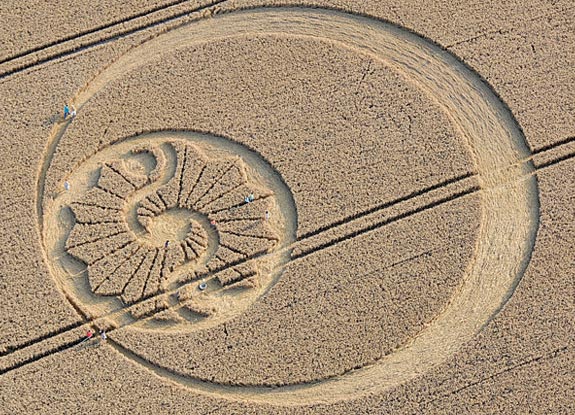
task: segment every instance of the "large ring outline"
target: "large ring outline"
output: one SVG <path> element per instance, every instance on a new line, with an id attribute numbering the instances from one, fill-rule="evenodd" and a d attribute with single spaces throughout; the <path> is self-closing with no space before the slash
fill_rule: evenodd
<path id="1" fill-rule="evenodd" d="M 171 51 L 198 43 L 229 37 L 275 35 L 310 38 L 333 43 L 382 61 L 415 83 L 444 109 L 460 132 L 467 140 L 475 161 L 475 168 L 481 185 L 482 221 L 474 258 L 466 272 L 462 287 L 444 312 L 406 346 L 375 364 L 328 381 L 275 389 L 217 386 L 199 381 L 175 376 L 158 367 L 157 373 L 187 384 L 202 393 L 275 404 L 296 405 L 314 402 L 335 402 L 353 396 L 367 394 L 410 380 L 441 362 L 477 333 L 504 306 L 522 277 L 530 258 L 538 225 L 538 191 L 532 163 L 525 161 L 530 155 L 523 136 L 510 113 L 488 86 L 473 72 L 446 51 L 414 34 L 384 22 L 334 11 L 307 10 L 300 8 L 277 8 L 234 12 L 214 19 L 204 20 L 168 32 L 131 50 L 97 76 L 74 100 L 81 108 L 91 96 L 111 81 L 145 62 L 157 58 L 160 51 Z M 427 353 L 430 343 L 435 353 Z"/>

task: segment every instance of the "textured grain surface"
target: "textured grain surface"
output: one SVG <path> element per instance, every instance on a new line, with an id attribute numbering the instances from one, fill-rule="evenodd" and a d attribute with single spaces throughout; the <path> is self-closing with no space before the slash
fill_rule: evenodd
<path id="1" fill-rule="evenodd" d="M 476 239 L 482 193 L 433 206 L 443 193 L 418 195 L 413 210 L 431 203 L 431 208 L 307 255 L 327 241 L 321 233 L 294 251 L 303 257 L 289 265 L 269 294 L 242 314 L 219 326 L 186 334 L 170 333 L 176 343 L 158 346 L 165 338 L 153 333 L 182 318 L 172 296 L 138 304 L 116 321 L 127 324 L 131 315 L 144 318 L 159 309 L 154 330 L 124 328 L 109 334 L 151 361 L 207 382 L 204 393 L 197 393 L 196 385 L 145 366 L 111 341 L 102 347 L 94 340 L 84 348 L 66 348 L 82 338 L 85 327 L 48 272 L 38 237 L 35 191 L 43 152 L 59 107 L 104 66 L 144 38 L 144 33 L 84 51 L 71 59 L 3 79 L 0 95 L 7 98 L 0 112 L 3 122 L 2 141 L 0 282 L 5 299 L 0 307 L 0 368 L 13 368 L 0 376 L 0 413 L 38 413 L 102 411 L 130 412 L 300 414 L 401 413 L 573 413 L 574 333 L 573 252 L 575 248 L 573 182 L 573 80 L 573 10 L 568 2 L 531 1 L 526 4 L 481 2 L 431 3 L 401 2 L 329 2 L 329 6 L 372 15 L 412 29 L 448 48 L 484 77 L 509 107 L 525 133 L 530 149 L 543 149 L 536 159 L 540 201 L 540 222 L 530 264 L 505 308 L 476 335 L 436 368 L 386 390 L 327 405 L 320 395 L 313 404 L 280 407 L 219 397 L 221 383 L 262 385 L 296 383 L 329 377 L 376 360 L 413 336 L 456 292 Z M 147 128 L 193 128 L 232 138 L 255 148 L 280 172 L 294 194 L 303 236 L 376 206 L 392 202 L 391 213 L 413 202 L 392 203 L 400 197 L 475 170 L 460 131 L 452 127 L 449 117 L 412 84 L 365 57 L 324 43 L 269 37 L 245 41 L 226 40 L 195 47 L 167 59 L 162 71 L 150 64 L 106 87 L 81 111 L 68 130 L 48 193 L 51 197 L 62 190 L 61 178 L 75 166 L 64 161 L 80 160 L 95 149 L 94 144 L 115 140 Z M 12 28 L 0 37 L 12 50 L 73 33 L 91 19 L 70 20 L 65 7 L 51 18 L 62 24 L 55 31 L 50 24 L 34 32 L 17 45 L 11 39 L 23 36 Z M 254 290 L 254 269 L 249 261 L 244 267 L 225 270 L 215 276 L 221 285 L 233 284 L 239 274 L 247 276 L 233 293 Z M 329 231 L 337 238 L 362 229 L 387 214 L 387 207 Z M 193 285 L 181 304 L 195 315 L 209 317 L 214 311 Z M 80 222 L 118 218 L 93 206 L 77 212 Z M 274 2 L 231 1 L 221 5 L 224 10 Z M 444 187 L 448 193 L 468 189 L 466 179 Z M 378 268 L 398 261 L 395 272 L 377 274 Z M 109 180 L 110 189 L 124 193 L 119 177 Z M 215 221 L 245 220 L 239 210 L 234 217 L 220 215 Z M 145 216 L 158 214 L 151 201 Z M 357 289 L 357 275 L 364 275 L 362 290 Z M 186 82 L 168 82 L 176 73 Z M 266 210 L 255 206 L 260 221 Z M 117 10 L 107 9 L 105 16 L 114 17 Z M 183 63 L 189 71 L 177 72 Z M 43 16 L 40 7 L 32 15 Z"/>
<path id="2" fill-rule="evenodd" d="M 171 367 L 174 371 L 224 384 L 270 385 L 295 384 L 328 378 L 374 362 L 399 347 L 420 330 L 443 308 L 460 284 L 461 272 L 471 258 L 478 225 L 478 199 L 458 201 L 343 243 L 288 265 L 280 281 L 266 298 L 242 315 L 220 326 L 196 333 L 176 333 L 167 337 L 161 332 L 142 335 L 139 330 L 116 331 L 113 338 L 151 362 L 158 356 L 169 355 Z"/>
<path id="3" fill-rule="evenodd" d="M 575 60 L 575 37 L 573 1 L 567 0 L 550 1 L 540 0 L 515 0 L 506 2 L 470 0 L 420 2 L 416 0 L 403 0 L 399 2 L 377 1 L 358 2 L 347 0 L 316 0 L 304 2 L 309 5 L 346 10 L 379 18 L 407 28 L 428 38 L 452 52 L 480 74 L 504 100 L 520 123 L 533 150 L 555 142 L 562 138 L 575 135 L 575 89 L 568 86 L 575 84 L 575 73 L 570 70 Z M 298 0 L 235 0 L 226 7 L 239 7 L 276 4 L 276 5 L 301 4 Z"/>
<path id="4" fill-rule="evenodd" d="M 56 176 L 73 168 L 73 164 L 105 145 L 144 130 L 193 129 L 233 138 L 262 154 L 281 174 L 294 195 L 298 210 L 299 233 L 303 234 L 341 218 L 447 179 L 469 172 L 472 166 L 463 140 L 451 125 L 447 117 L 420 92 L 387 67 L 366 56 L 323 42 L 266 36 L 246 42 L 240 38 L 204 44 L 162 57 L 161 66 L 156 60 L 112 82 L 94 96 L 66 132 L 59 146 L 67 149 L 66 154 L 56 154 L 47 179 L 47 189 L 52 188 Z M 185 115 L 179 112 L 182 107 L 188 108 Z M 403 169 L 405 174 L 397 175 L 398 169 Z M 301 70 L 312 65 L 313 71 Z M 313 62 L 327 62 L 314 66 Z"/>
<path id="5" fill-rule="evenodd" d="M 4 1 L 0 6 L 0 13 L 3 18 L 3 24 L 0 30 L 0 60 L 4 61 L 25 53 L 59 42 L 107 27 L 115 25 L 119 26 L 142 15 L 148 15 L 158 10 L 183 3 L 177 0 L 154 0 L 150 1 L 136 0 L 121 1 L 115 0 L 108 0 L 96 2 L 88 1 L 75 1 L 67 0 L 61 1 L 56 5 L 36 0 L 27 0 L 23 1 Z M 187 3 L 202 4 L 201 0 Z"/>
<path id="6" fill-rule="evenodd" d="M 543 17 L 518 23 L 509 29 L 492 33 L 455 45 L 450 49 L 483 75 L 511 108 L 529 140 L 530 147 L 535 150 L 554 143 L 559 138 L 573 136 L 575 129 L 575 115 L 574 92 L 571 86 L 575 84 L 575 73 L 569 69 L 575 59 L 575 10 L 572 6 Z M 511 54 L 514 58 L 508 59 Z"/>

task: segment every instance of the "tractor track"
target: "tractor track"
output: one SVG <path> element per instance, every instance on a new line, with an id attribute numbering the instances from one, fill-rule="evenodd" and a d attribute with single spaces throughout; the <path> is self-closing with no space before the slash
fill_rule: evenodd
<path id="1" fill-rule="evenodd" d="M 445 190 L 455 186 L 462 186 L 462 190 L 456 189 L 457 193 L 441 195 L 438 199 L 426 202 L 419 206 L 392 216 L 379 223 L 373 223 L 349 232 L 338 238 L 307 249 L 300 249 L 298 254 L 293 255 L 291 261 L 302 259 L 307 256 L 335 246 L 348 240 L 378 229 L 398 221 L 466 196 L 481 192 L 481 188 L 473 180 L 477 175 L 472 173 L 455 177 L 437 184 L 396 199 L 347 218 L 322 227 L 320 231 L 313 231 L 299 237 L 296 242 L 286 249 L 297 251 L 299 246 L 308 243 L 317 236 L 334 229 L 350 227 L 362 219 L 384 211 L 402 203 L 421 198 L 439 190 Z M 4 351 L 0 352 L 0 360 L 13 354 L 41 343 L 82 328 L 82 333 L 89 328 L 95 329 L 93 325 L 97 320 L 107 318 L 109 314 L 70 324 L 58 330 L 53 331 L 15 346 L 10 346 Z M 22 361 L 6 366 L 0 363 L 0 375 L 5 374 L 54 354 L 73 348 L 77 344 L 76 340 L 52 347 L 48 352 L 42 351 Z M 262 252 L 223 266 L 204 276 L 204 278 L 214 278 L 217 274 L 233 267 L 270 254 Z M 547 146 L 522 162 L 528 162 L 564 146 L 568 146 L 575 142 L 574 137 Z M 174 294 L 173 290 L 145 298 L 134 303 L 118 312 L 110 314 L 125 313 L 141 304 L 152 301 L 159 297 Z M 539 170 L 575 157 L 575 153 L 569 152 L 544 163 L 536 169 Z M 162 309 L 146 316 L 137 322 L 153 318 L 155 314 L 166 309 Z M 79 341 L 83 338 L 80 334 Z"/>
<path id="2" fill-rule="evenodd" d="M 71 36 L 65 37 L 43 45 L 35 47 L 11 56 L 0 61 L 0 68 L 8 66 L 8 69 L 0 69 L 0 81 L 40 65 L 83 52 L 90 49 L 149 29 L 160 25 L 178 20 L 191 14 L 204 11 L 224 3 L 229 0 L 218 0 L 190 9 L 176 12 L 166 17 L 160 17 L 150 22 L 144 23 L 138 23 L 133 27 L 128 29 L 115 31 L 95 40 L 87 40 L 83 44 L 82 39 L 101 32 L 131 24 L 143 18 L 150 18 L 154 15 L 189 2 L 191 0 L 178 0 L 155 8 L 90 29 Z M 55 51 L 37 59 L 33 59 L 36 54 L 65 45 L 64 49 L 60 51 Z M 30 62 L 17 62 L 28 58 L 32 58 Z"/>
<path id="3" fill-rule="evenodd" d="M 175 0 L 148 10 L 119 19 L 113 21 L 105 24 L 96 26 L 90 29 L 82 31 L 79 33 L 61 38 L 32 48 L 30 48 L 7 57 L 0 60 L 0 64 L 8 63 L 16 59 L 27 56 L 44 49 L 69 41 L 77 39 L 86 35 L 91 34 L 122 24 L 126 23 L 139 18 L 148 16 L 158 11 L 166 9 L 186 2 L 190 0 Z"/>

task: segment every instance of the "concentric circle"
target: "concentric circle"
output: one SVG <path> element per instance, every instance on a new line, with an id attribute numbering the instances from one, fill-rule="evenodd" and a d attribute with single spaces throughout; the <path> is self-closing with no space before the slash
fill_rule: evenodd
<path id="1" fill-rule="evenodd" d="M 91 98 L 129 73 L 144 65 L 160 61 L 163 54 L 181 52 L 191 46 L 224 39 L 245 39 L 270 35 L 296 39 L 311 39 L 329 43 L 385 64 L 415 85 L 448 114 L 453 125 L 465 138 L 475 161 L 475 173 L 481 184 L 482 221 L 473 259 L 463 274 L 462 285 L 443 311 L 423 330 L 407 344 L 373 364 L 321 381 L 276 388 L 227 386 L 177 373 L 167 358 L 160 357 L 152 363 L 134 351 L 117 346 L 127 357 L 147 366 L 158 374 L 209 395 L 284 405 L 297 405 L 318 402 L 333 402 L 381 390 L 412 379 L 445 360 L 473 336 L 498 312 L 512 294 L 528 263 L 536 232 L 538 203 L 536 181 L 531 175 L 532 165 L 523 161 L 529 156 L 521 133 L 508 111 L 482 80 L 451 55 L 418 36 L 386 23 L 337 12 L 295 8 L 280 8 L 236 12 L 213 19 L 199 21 L 164 34 L 132 50 L 98 75 L 74 100 L 78 109 L 88 112 Z M 93 156 L 85 160 L 74 160 L 74 170 L 68 175 L 59 174 L 52 161 L 66 159 L 66 150 L 58 146 L 66 131 L 67 125 L 54 129 L 47 164 L 47 175 L 40 179 L 41 208 L 39 213 L 48 258 L 54 258 L 54 247 L 64 239 L 67 252 L 86 263 L 92 260 L 77 250 L 87 234 L 68 218 L 59 216 L 63 206 L 75 203 L 73 190 L 49 203 L 46 195 L 66 180 L 70 181 L 76 195 L 83 201 L 94 186 L 106 187 L 105 182 L 87 172 L 96 159 L 111 163 L 120 155 L 128 157 L 136 140 L 122 140 L 104 149 L 98 148 Z M 208 227 L 202 217 L 212 220 L 209 212 L 202 212 L 204 200 L 195 201 L 198 205 L 191 206 L 182 198 L 177 186 L 171 187 L 165 182 L 165 195 L 158 187 L 134 208 L 122 208 L 151 235 L 155 221 L 172 209 L 189 211 L 194 224 L 179 237 L 173 237 L 165 248 L 186 242 L 195 228 L 206 233 L 205 251 L 182 255 L 195 266 L 216 254 L 212 252 L 222 234 Z M 88 308 L 91 316 L 109 313 L 109 297 L 123 297 L 123 302 L 140 301 L 146 294 L 130 297 L 123 290 L 125 280 L 121 280 L 96 299 L 87 300 L 89 292 L 98 294 L 97 283 L 108 277 L 95 273 L 93 279 L 77 295 Z M 274 229 L 284 237 L 275 237 L 287 249 L 295 239 L 295 205 L 287 188 L 276 187 L 272 193 L 284 195 L 283 210 L 262 208 L 264 224 L 269 210 L 271 218 L 283 215 L 283 221 Z M 202 327 L 197 321 L 173 312 L 174 300 L 161 303 L 167 313 L 162 318 L 175 321 L 173 328 Z M 164 288 L 173 288 L 173 283 L 193 281 L 197 276 L 183 272 L 163 279 Z M 122 316 L 115 321 L 118 326 L 126 325 L 149 311 L 131 309 L 131 317 Z M 57 281 L 66 290 L 65 280 L 57 275 L 71 274 L 54 261 L 53 272 Z M 145 162 L 132 161 L 134 171 L 154 172 Z M 183 176 L 177 163 L 166 163 L 176 171 L 168 176 L 178 182 Z M 144 251 L 139 259 L 143 263 L 150 258 L 160 242 L 156 239 L 150 251 Z M 212 302 L 208 301 L 192 311 L 209 315 Z M 246 207 L 251 206 L 251 191 L 238 202 Z M 278 277 L 272 275 L 276 265 L 262 273 L 272 282 Z M 178 154 L 176 138 L 165 141 Z M 62 235 L 62 223 L 67 223 L 71 231 L 69 235 Z M 137 226 L 132 226 L 133 242 L 138 244 Z M 186 266 L 174 259 L 173 270 Z M 159 139 L 145 150 L 152 153 Z M 241 304 L 253 303 L 260 296 L 249 301 L 242 300 Z M 156 165 L 161 165 L 161 157 L 154 157 Z M 239 301 L 229 309 L 241 309 Z M 207 294 L 213 288 L 207 283 Z M 259 200 L 255 190 L 253 201 Z M 215 319 L 214 325 L 224 320 Z"/>
<path id="2" fill-rule="evenodd" d="M 295 239 L 295 217 L 279 207 L 293 205 L 292 196 L 275 171 L 255 153 L 226 139 L 192 132 L 161 131 L 132 137 L 94 154 L 66 178 L 69 187 L 54 198 L 45 214 L 46 248 L 54 259 L 51 270 L 70 299 L 91 318 L 105 315 L 119 327 L 127 316 L 119 312 L 125 309 L 135 320 L 150 312 L 150 301 L 145 300 L 167 293 L 158 308 L 156 317 L 138 325 L 154 329 L 159 318 L 173 330 L 193 330 L 220 323 L 243 310 L 269 289 L 289 259 L 289 246 Z M 201 287 L 202 295 L 192 294 Z"/>

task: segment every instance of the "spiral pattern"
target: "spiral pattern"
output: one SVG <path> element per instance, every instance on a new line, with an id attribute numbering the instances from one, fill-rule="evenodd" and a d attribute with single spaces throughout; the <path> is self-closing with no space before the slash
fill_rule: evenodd
<path id="1" fill-rule="evenodd" d="M 270 251 L 280 241 L 269 220 L 269 212 L 273 203 L 274 194 L 255 182 L 248 174 L 243 160 L 239 157 L 210 158 L 193 144 L 180 140 L 172 140 L 161 145 L 136 147 L 127 158 L 108 161 L 101 165 L 97 182 L 88 190 L 74 199 L 70 206 L 75 218 L 75 223 L 66 241 L 66 252 L 86 264 L 89 283 L 93 293 L 100 296 L 118 296 L 127 305 L 167 289 L 200 278 L 210 272 L 218 271 L 217 280 L 222 287 L 240 285 L 247 288 L 257 285 L 257 270 L 254 265 L 244 264 L 245 260 Z M 130 156 L 147 155 L 155 166 L 147 171 L 141 163 L 131 163 Z M 169 153 L 175 160 L 171 171 L 165 160 Z"/>

